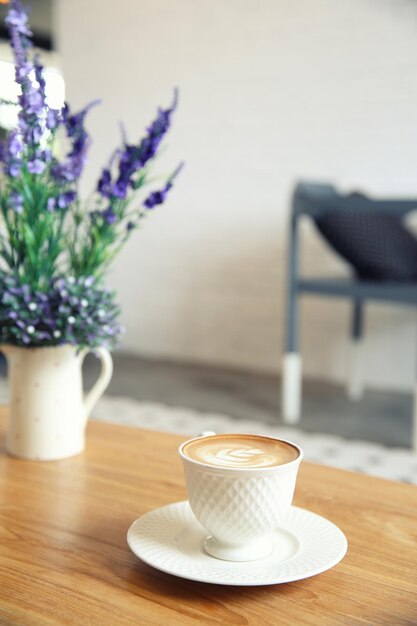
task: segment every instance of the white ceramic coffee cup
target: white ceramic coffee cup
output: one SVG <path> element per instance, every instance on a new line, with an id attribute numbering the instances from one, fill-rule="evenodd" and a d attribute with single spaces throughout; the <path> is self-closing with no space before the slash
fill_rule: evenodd
<path id="1" fill-rule="evenodd" d="M 270 467 L 232 468 L 209 465 L 193 459 L 184 453 L 185 445 L 202 437 L 198 437 L 184 442 L 178 450 L 184 466 L 186 485 L 190 506 L 196 518 L 209 533 L 203 544 L 204 550 L 210 555 L 224 560 L 237 561 L 249 561 L 263 558 L 272 552 L 274 546 L 272 534 L 280 525 L 280 521 L 290 508 L 293 497 L 298 469 L 303 456 L 302 450 L 294 443 L 282 439 L 267 437 L 290 445 L 299 452 L 297 459 Z"/>

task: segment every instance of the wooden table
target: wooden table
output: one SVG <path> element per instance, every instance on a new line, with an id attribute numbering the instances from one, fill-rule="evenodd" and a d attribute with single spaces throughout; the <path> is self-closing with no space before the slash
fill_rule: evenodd
<path id="1" fill-rule="evenodd" d="M 90 421 L 86 453 L 60 462 L 28 462 L 7 457 L 4 450 L 5 411 L 0 411 L 0 624 L 39 625 L 167 625 L 292 625 L 417 625 L 417 491 L 415 487 L 302 462 L 294 503 L 329 518 L 346 533 L 349 543 L 348 554 L 340 564 L 321 575 L 289 584 L 264 587 L 228 587 L 192 582 L 162 573 L 144 564 L 131 553 L 126 542 L 126 533 L 133 520 L 151 509 L 186 498 L 181 465 L 176 451 L 182 437 Z"/>

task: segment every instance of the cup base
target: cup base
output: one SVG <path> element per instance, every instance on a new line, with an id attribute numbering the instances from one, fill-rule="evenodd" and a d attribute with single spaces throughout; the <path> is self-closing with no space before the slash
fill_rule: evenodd
<path id="1" fill-rule="evenodd" d="M 270 536 L 265 537 L 244 545 L 233 545 L 224 543 L 211 536 L 209 536 L 204 539 L 202 547 L 207 554 L 215 558 L 228 561 L 253 561 L 265 558 L 272 553 L 274 546 Z"/>

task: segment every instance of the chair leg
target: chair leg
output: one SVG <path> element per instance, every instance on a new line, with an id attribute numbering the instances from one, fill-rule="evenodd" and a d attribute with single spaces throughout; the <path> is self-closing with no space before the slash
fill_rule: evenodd
<path id="1" fill-rule="evenodd" d="M 299 421 L 301 413 L 301 374 L 302 370 L 301 363 L 301 358 L 299 354 L 295 352 L 289 352 L 284 356 L 282 376 L 282 414 L 284 423 L 289 424 L 294 424 Z"/>
<path id="2" fill-rule="evenodd" d="M 350 351 L 348 367 L 347 394 L 351 400 L 358 400 L 362 398 L 364 390 L 362 370 L 363 335 L 363 305 L 362 301 L 355 301 L 353 308 L 351 335 Z"/>
<path id="3" fill-rule="evenodd" d="M 286 352 L 283 359 L 282 378 L 282 416 L 284 423 L 293 424 L 299 421 L 301 413 L 301 359 L 298 353 L 298 300 L 297 283 L 298 261 L 298 237 L 297 216 L 294 214 L 291 219 L 290 228 L 290 240 L 288 262 L 288 293 L 286 327 Z"/>
<path id="4" fill-rule="evenodd" d="M 301 414 L 301 375 L 302 371 L 301 362 L 301 358 L 298 352 L 298 298 L 293 274 L 290 282 L 288 300 L 287 320 L 286 353 L 283 360 L 282 377 L 282 417 L 285 424 L 294 424 L 299 421 Z"/>
<path id="5" fill-rule="evenodd" d="M 412 424 L 412 447 L 413 451 L 417 454 L 417 384 L 416 382 L 414 389 L 413 407 Z"/>

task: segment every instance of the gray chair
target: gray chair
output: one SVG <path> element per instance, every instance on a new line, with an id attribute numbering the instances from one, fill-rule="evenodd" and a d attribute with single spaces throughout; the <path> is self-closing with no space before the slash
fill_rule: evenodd
<path id="1" fill-rule="evenodd" d="M 290 424 L 298 422 L 301 412 L 301 358 L 299 353 L 298 322 L 298 299 L 300 295 L 309 295 L 341 298 L 349 298 L 352 303 L 351 339 L 351 364 L 347 388 L 349 396 L 353 399 L 361 398 L 363 387 L 360 372 L 360 353 L 363 325 L 364 308 L 367 301 L 383 301 L 408 306 L 417 306 L 417 281 L 369 280 L 356 275 L 346 279 L 326 277 L 306 278 L 300 277 L 298 260 L 300 247 L 299 228 L 300 219 L 306 217 L 315 221 L 329 212 L 341 211 L 358 214 L 358 211 L 375 212 L 397 216 L 400 220 L 409 212 L 417 209 L 417 199 L 403 200 L 390 199 L 382 200 L 375 200 L 359 194 L 342 195 L 331 185 L 301 182 L 296 187 L 293 194 L 291 212 L 288 263 L 288 290 L 285 353 L 283 367 L 282 412 L 284 422 Z M 413 446 L 417 451 L 417 385 L 414 394 L 413 427 Z"/>

